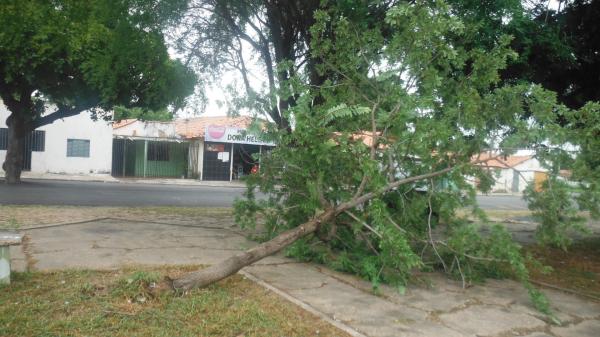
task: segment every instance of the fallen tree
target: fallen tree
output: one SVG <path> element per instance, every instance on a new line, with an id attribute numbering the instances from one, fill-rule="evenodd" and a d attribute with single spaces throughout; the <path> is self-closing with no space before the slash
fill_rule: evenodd
<path id="1" fill-rule="evenodd" d="M 237 272 L 244 267 L 276 253 L 303 237 L 313 233 L 318 230 L 321 224 L 331 221 L 333 218 L 342 213 L 366 202 L 377 196 L 385 193 L 399 186 L 417 181 L 434 177 L 449 172 L 452 168 L 448 168 L 429 174 L 402 179 L 394 182 L 379 191 L 358 196 L 347 202 L 322 212 L 309 221 L 294 228 L 284 232 L 278 235 L 274 238 L 247 251 L 227 259 L 220 263 L 192 273 L 187 274 L 179 279 L 174 280 L 173 285 L 175 289 L 182 290 L 189 290 L 193 288 L 206 286 L 225 278 Z"/>
<path id="2" fill-rule="evenodd" d="M 311 29 L 311 57 L 320 61 L 317 71 L 328 76 L 323 85 L 314 86 L 297 68 L 289 69 L 290 78 L 277 94 L 283 99 L 293 95 L 296 104 L 282 113 L 293 121 L 293 129 L 274 127 L 268 131 L 279 146 L 261 158 L 261 172 L 248 178 L 245 198 L 235 203 L 236 222 L 243 227 L 253 228 L 259 224 L 265 229 L 265 242 L 252 249 L 202 270 L 196 271 L 173 281 L 174 289 L 186 290 L 208 285 L 287 247 L 286 253 L 296 258 L 325 264 L 337 270 L 354 273 L 371 281 L 375 288 L 384 281 L 402 290 L 414 269 L 442 270 L 465 283 L 488 277 L 513 276 L 524 282 L 539 310 L 550 312 L 546 300 L 528 281 L 527 259 L 504 226 L 494 225 L 482 236 L 479 225 L 486 225 L 487 219 L 476 203 L 476 191 L 490 191 L 498 167 L 494 160 L 504 160 L 524 146 L 547 174 L 547 179 L 536 188 L 532 184 L 525 192 L 531 207 L 540 222 L 539 239 L 550 244 L 568 245 L 568 230 L 583 228 L 576 206 L 598 216 L 600 170 L 592 149 L 599 147 L 596 126 L 600 120 L 600 104 L 590 103 L 580 110 L 571 110 L 557 103 L 553 93 L 533 84 L 500 85 L 498 73 L 515 54 L 509 47 L 510 37 L 499 37 L 493 49 L 469 48 L 455 43 L 467 28 L 443 2 L 416 1 L 394 5 L 386 11 L 384 20 L 372 21 L 348 20 L 343 11 L 332 6 L 314 12 L 315 22 Z M 572 170 L 572 183 L 578 183 L 582 191 L 575 204 L 565 181 L 559 178 L 560 170 Z M 470 209 L 476 223 L 459 211 Z M 255 190 L 260 190 L 267 198 L 255 198 Z"/>

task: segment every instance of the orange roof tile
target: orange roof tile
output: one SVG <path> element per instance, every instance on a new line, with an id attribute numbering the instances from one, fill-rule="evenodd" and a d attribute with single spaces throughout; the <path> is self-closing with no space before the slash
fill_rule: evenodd
<path id="1" fill-rule="evenodd" d="M 226 126 L 230 127 L 245 128 L 249 127 L 253 120 L 253 117 L 247 116 L 232 117 L 224 116 L 220 116 L 216 117 L 200 117 L 176 120 L 176 133 L 187 139 L 194 138 L 204 138 L 205 130 L 208 125 Z"/>
<path id="2" fill-rule="evenodd" d="M 120 128 L 131 124 L 138 120 L 136 119 L 124 119 L 122 120 L 113 122 L 112 126 L 114 130 L 115 129 Z"/>
<path id="3" fill-rule="evenodd" d="M 482 166 L 498 168 L 512 168 L 534 157 L 530 155 L 516 156 L 501 156 L 494 158 L 498 154 L 483 153 L 478 157 L 476 156 L 471 160 L 476 161 L 480 161 L 484 160 L 484 162 L 479 163 L 476 165 Z M 486 159 L 490 159 L 486 161 Z"/>
<path id="4" fill-rule="evenodd" d="M 373 143 L 374 139 L 372 131 L 361 131 L 349 135 L 349 139 L 356 141 L 361 140 L 363 144 L 369 147 L 371 147 Z M 340 132 L 333 132 L 334 138 L 338 138 L 343 134 Z M 381 145 L 383 144 L 379 144 L 379 148 L 383 148 L 385 147 Z M 381 135 L 381 132 L 379 132 L 375 133 L 379 136 Z"/>

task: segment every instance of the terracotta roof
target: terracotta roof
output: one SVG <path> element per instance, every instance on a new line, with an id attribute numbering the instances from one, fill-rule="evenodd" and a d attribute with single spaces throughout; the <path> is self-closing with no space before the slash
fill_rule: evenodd
<path id="1" fill-rule="evenodd" d="M 567 170 L 565 169 L 566 170 L 561 170 L 559 171 L 559 175 L 564 178 L 569 179 L 572 177 L 572 172 L 571 170 Z"/>
<path id="2" fill-rule="evenodd" d="M 191 138 L 204 138 L 205 130 L 208 125 L 225 126 L 230 127 L 245 128 L 249 127 L 253 120 L 253 117 L 247 116 L 232 117 L 224 116 L 220 116 L 218 117 L 200 117 L 176 120 L 176 132 L 184 138 L 190 139 Z"/>
<path id="3" fill-rule="evenodd" d="M 485 160 L 489 158 L 493 158 L 486 161 L 476 165 L 482 166 L 500 168 L 512 168 L 534 157 L 530 155 L 516 156 L 502 156 L 494 158 L 498 154 L 483 153 L 478 157 L 476 156 L 472 158 L 473 161 L 478 160 Z"/>
<path id="4" fill-rule="evenodd" d="M 371 147 L 373 143 L 374 139 L 373 134 L 371 131 L 361 131 L 349 135 L 349 139 L 356 141 L 360 140 L 364 143 L 363 144 L 369 147 Z M 340 132 L 334 132 L 333 135 L 335 140 L 343 134 Z M 379 144 L 379 148 L 386 148 L 380 144 Z M 377 132 L 377 136 L 381 134 L 381 132 Z"/>
<path id="5" fill-rule="evenodd" d="M 131 124 L 138 120 L 136 119 L 125 119 L 123 120 L 117 121 L 112 124 L 113 129 L 115 129 L 123 127 Z"/>

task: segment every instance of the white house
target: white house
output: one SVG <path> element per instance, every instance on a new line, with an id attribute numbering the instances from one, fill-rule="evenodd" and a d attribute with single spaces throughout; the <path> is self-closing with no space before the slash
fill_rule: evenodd
<path id="1" fill-rule="evenodd" d="M 522 193 L 530 183 L 536 184 L 536 189 L 547 177 L 547 170 L 541 166 L 538 160 L 530 154 L 523 153 L 521 154 L 517 153 L 517 155 L 493 158 L 479 165 L 492 171 L 495 182 L 492 188 L 492 192 Z M 478 160 L 484 159 L 490 154 L 483 154 Z"/>
<path id="2" fill-rule="evenodd" d="M 26 146 L 24 159 L 24 171 L 39 173 L 77 174 L 109 174 L 111 170 L 112 154 L 112 128 L 110 122 L 92 120 L 89 114 L 85 112 L 78 115 L 55 121 L 54 123 L 40 127 L 29 137 Z M 6 120 L 10 113 L 0 100 L 0 163 L 3 163 L 6 155 L 6 140 L 7 136 Z M 4 173 L 1 168 L 0 172 Z"/>

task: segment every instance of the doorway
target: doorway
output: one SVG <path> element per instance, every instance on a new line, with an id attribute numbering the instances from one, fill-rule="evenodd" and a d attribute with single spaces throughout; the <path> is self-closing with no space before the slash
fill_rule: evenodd
<path id="1" fill-rule="evenodd" d="M 230 160 L 231 146 L 233 144 L 227 143 L 223 143 L 205 142 L 204 146 L 203 165 L 202 180 L 225 181 L 230 181 L 230 170 L 231 164 Z"/>
<path id="2" fill-rule="evenodd" d="M 513 193 L 519 192 L 519 184 L 520 174 L 518 170 L 513 169 L 513 176 L 512 181 L 511 192 L 515 192 Z"/>
<path id="3" fill-rule="evenodd" d="M 239 144 L 235 144 L 233 151 L 233 174 L 232 176 L 233 180 L 237 180 L 252 173 L 253 167 L 256 171 L 258 169 L 260 153 L 261 153 L 261 145 Z"/>

